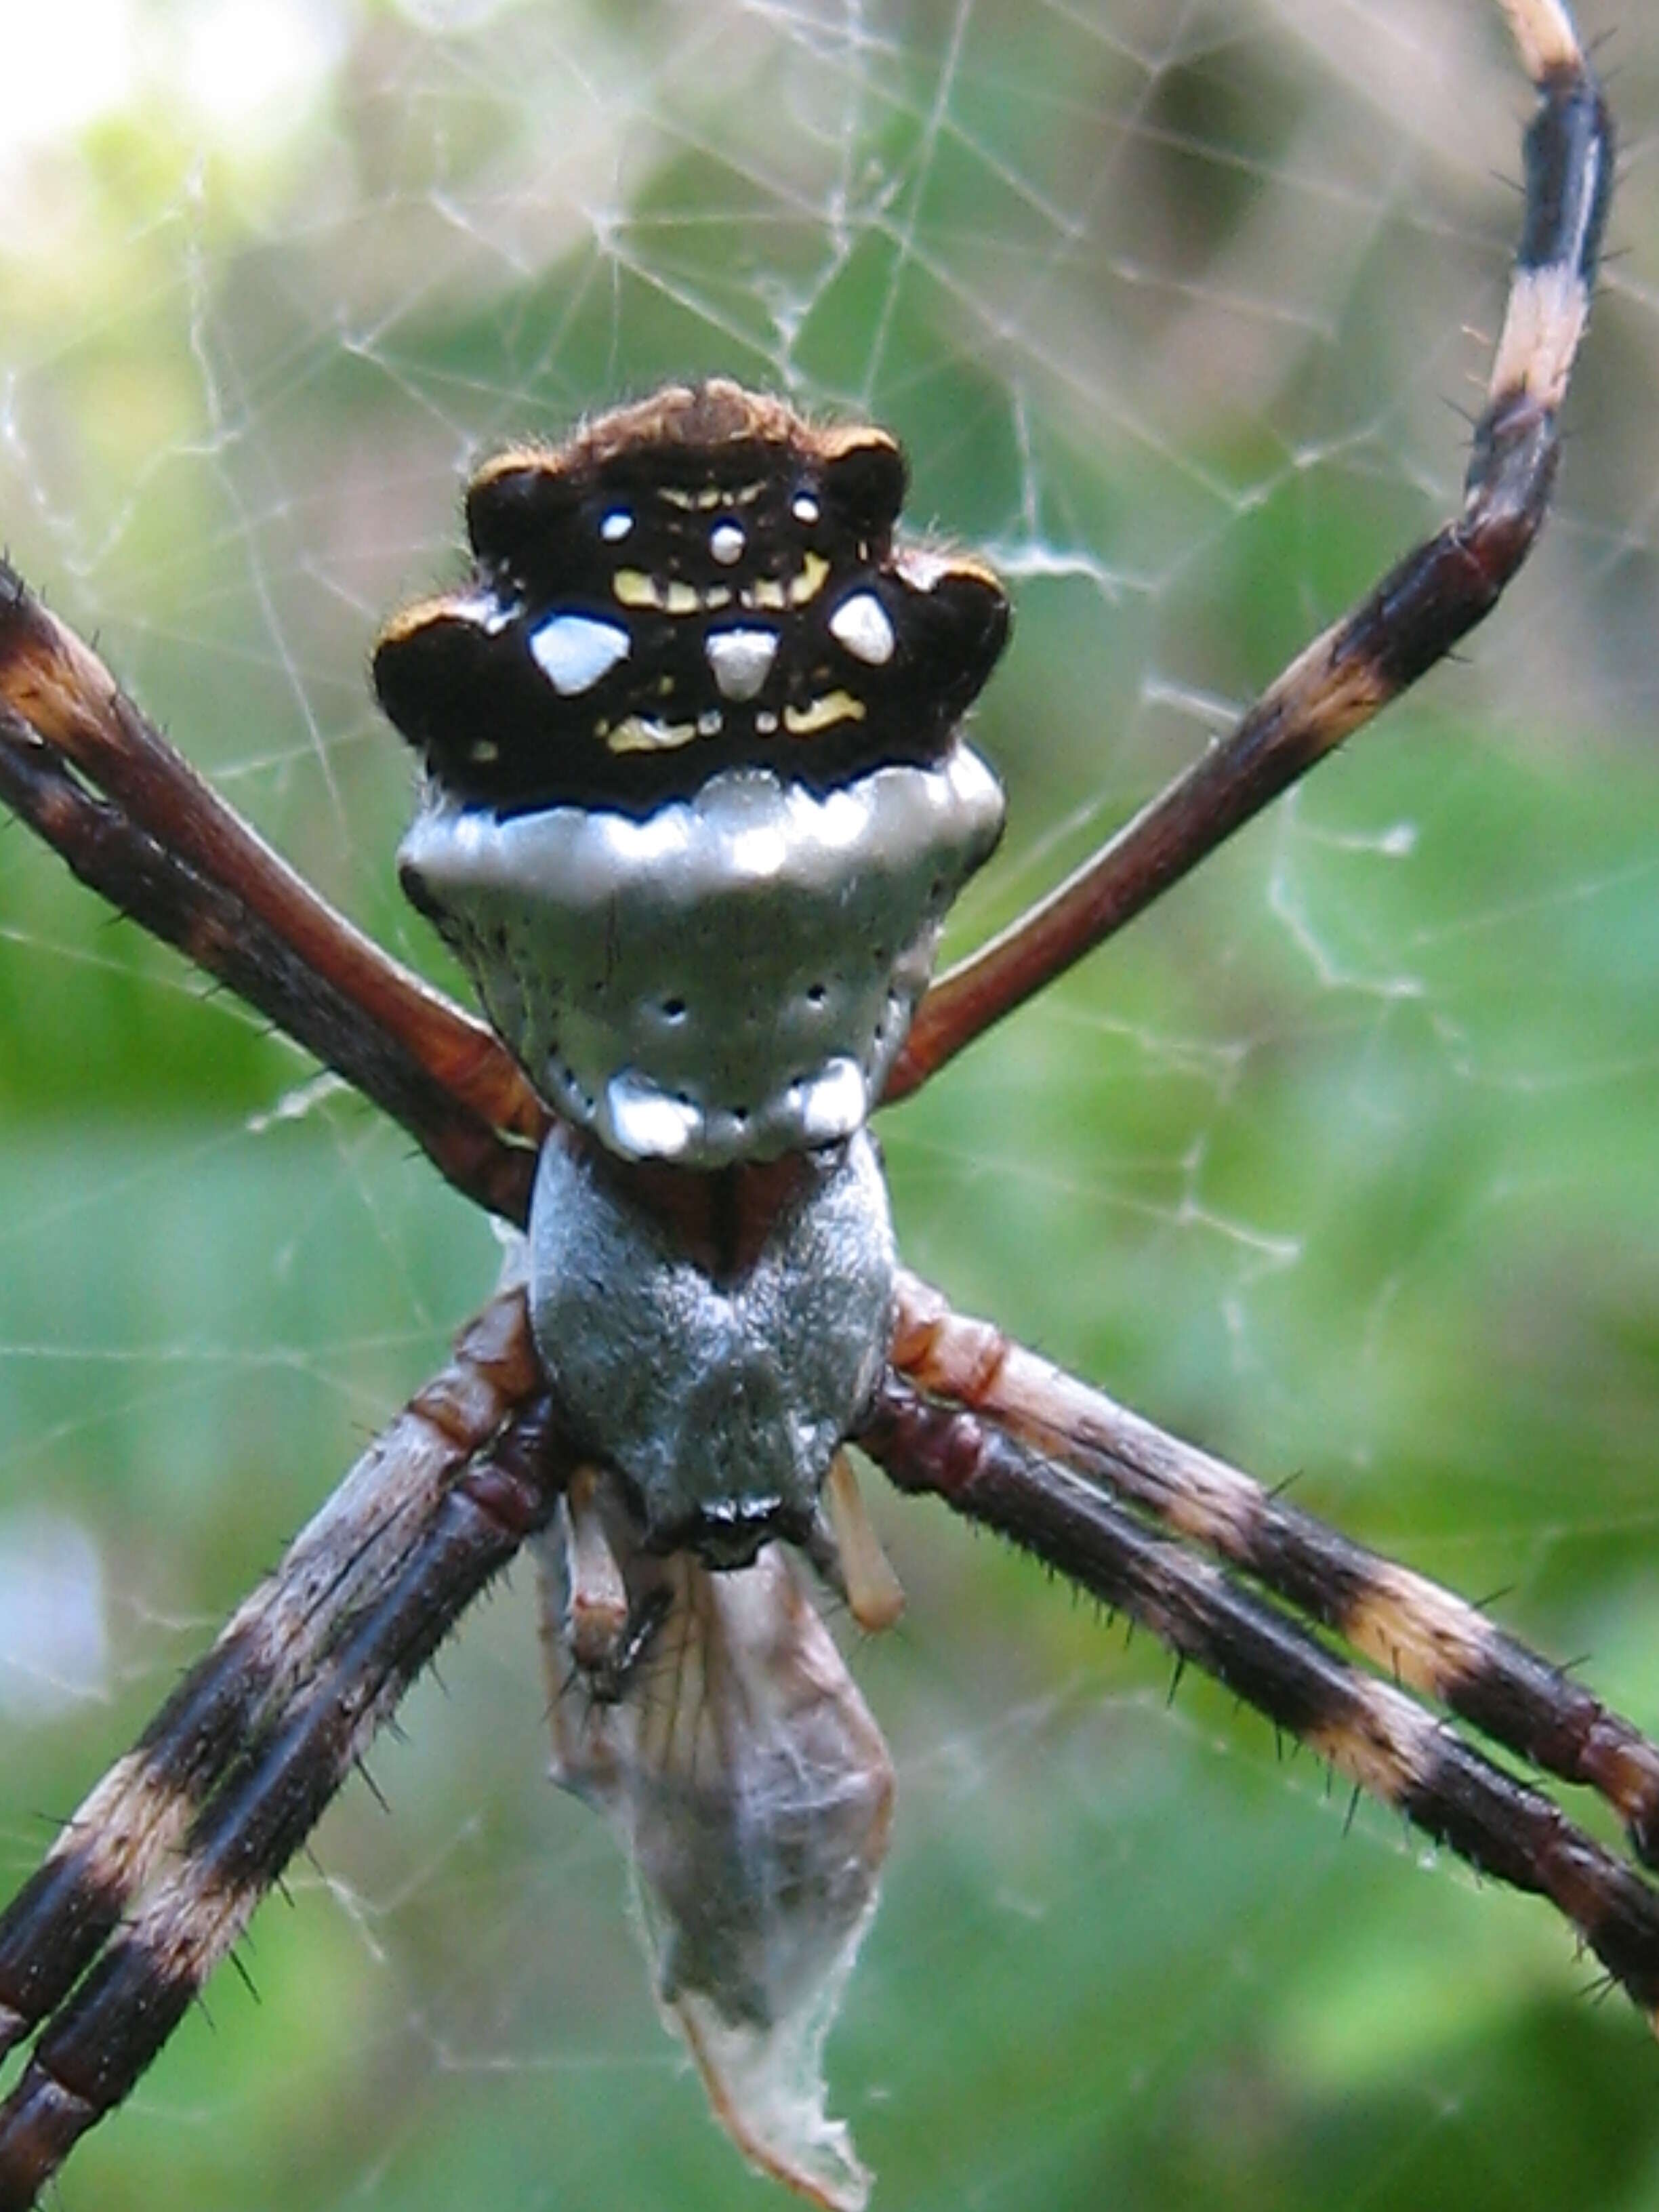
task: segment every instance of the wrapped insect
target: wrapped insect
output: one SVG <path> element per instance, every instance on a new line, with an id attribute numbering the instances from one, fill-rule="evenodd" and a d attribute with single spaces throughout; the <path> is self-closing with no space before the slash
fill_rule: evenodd
<path id="1" fill-rule="evenodd" d="M 825 2113 L 821 2050 L 874 1906 L 890 1828 L 894 1778 L 889 1752 L 787 1549 L 771 1543 L 744 1569 L 712 1573 L 688 1551 L 658 1557 L 641 1547 L 636 1521 L 614 1478 L 582 1472 L 544 1543 L 544 1643 L 550 1677 L 555 1779 L 607 1814 L 629 1859 L 659 2005 L 696 2062 L 716 2117 L 755 2166 L 834 2212 L 858 2212 L 870 2189 L 845 2125 Z M 854 1609 L 867 1614 L 871 1595 L 860 1584 Z"/>

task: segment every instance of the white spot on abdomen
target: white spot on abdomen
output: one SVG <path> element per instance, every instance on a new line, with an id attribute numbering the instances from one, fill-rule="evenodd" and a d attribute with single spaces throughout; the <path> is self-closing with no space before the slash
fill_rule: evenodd
<path id="1" fill-rule="evenodd" d="M 870 665 L 883 665 L 891 659 L 896 643 L 893 626 L 886 611 L 874 593 L 865 590 L 850 595 L 831 613 L 828 626 L 833 636 L 852 656 Z"/>
<path id="2" fill-rule="evenodd" d="M 631 642 L 629 632 L 620 626 L 581 615 L 557 614 L 541 623 L 530 635 L 529 643 L 532 657 L 561 696 L 577 696 L 592 689 L 629 653 Z"/>
<path id="3" fill-rule="evenodd" d="M 711 633 L 706 642 L 706 655 L 716 685 L 722 696 L 730 701 L 744 702 L 754 698 L 763 686 L 775 659 L 779 641 L 776 631 L 764 628 L 735 628 Z"/>
<path id="4" fill-rule="evenodd" d="M 710 532 L 709 548 L 713 559 L 723 565 L 732 565 L 741 558 L 746 546 L 746 533 L 739 524 L 728 520 L 717 524 Z"/>

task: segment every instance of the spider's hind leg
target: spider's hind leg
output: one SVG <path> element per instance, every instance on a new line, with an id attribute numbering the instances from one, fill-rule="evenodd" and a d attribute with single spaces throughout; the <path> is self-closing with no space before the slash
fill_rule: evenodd
<path id="1" fill-rule="evenodd" d="M 1474 436 L 1461 511 L 1396 565 L 1352 610 L 1312 641 L 1260 696 L 1226 737 L 1208 750 L 1053 892 L 939 980 L 925 996 L 884 1093 L 889 1103 L 908 1095 L 962 1049 L 1152 902 L 1267 804 L 1422 677 L 1492 609 L 1534 545 L 1547 514 L 1559 458 L 1559 416 L 1589 310 L 1613 179 L 1613 125 L 1599 84 L 1559 0 L 1502 0 L 1539 103 L 1524 139 L 1525 209 L 1506 311 Z"/>

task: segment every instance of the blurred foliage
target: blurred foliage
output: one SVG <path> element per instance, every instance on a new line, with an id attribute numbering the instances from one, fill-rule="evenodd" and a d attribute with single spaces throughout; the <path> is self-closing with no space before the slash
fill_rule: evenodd
<path id="1" fill-rule="evenodd" d="M 1005 856 L 964 904 L 964 944 L 1054 878 L 1457 495 L 1459 398 L 1501 304 L 1521 92 L 1491 14 L 1404 0 L 1389 12 L 1154 7 L 687 8 L 333 9 L 312 92 L 271 134 L 185 115 L 167 78 L 28 159 L 0 257 L 0 485 L 12 554 L 264 829 L 383 939 L 442 975 L 391 880 L 408 771 L 366 702 L 366 641 L 398 595 L 454 571 L 458 478 L 477 452 L 671 374 L 722 369 L 893 422 L 912 452 L 918 520 L 990 544 L 1019 595 L 1018 641 L 977 727 L 1014 799 Z M 1624 22 L 1619 95 L 1632 160 L 1551 538 L 1474 651 L 1112 948 L 882 1126 L 908 1256 L 957 1297 L 1374 1542 L 1481 1598 L 1634 1715 L 1659 1724 L 1659 1204 L 1655 575 L 1654 115 L 1659 29 Z M 1659 2060 L 1544 1908 L 1478 1885 L 1364 1808 L 1190 1675 L 1166 1711 L 1167 1666 L 991 1544 L 878 1498 L 912 1601 L 906 1626 L 857 1662 L 900 1759 L 902 1816 L 889 1893 L 830 2050 L 833 2087 L 890 2208 L 1637 2206 L 1659 2197 Z M 82 1674 L 0 1634 L 0 1865 L 15 1876 L 490 1283 L 493 1240 L 365 1108 L 304 1093 L 309 1066 L 93 906 L 15 830 L 0 848 L 0 1567 L 27 1539 L 84 1600 L 86 1538 L 103 1642 Z M 136 2099 L 77 2158 L 64 2201 L 121 2208 L 759 2205 L 653 2017 L 606 1836 L 549 1790 L 527 1590 L 483 1609 L 374 1765 L 395 1818 L 353 1786 L 247 1949 L 258 2005 L 227 1975 Z"/>

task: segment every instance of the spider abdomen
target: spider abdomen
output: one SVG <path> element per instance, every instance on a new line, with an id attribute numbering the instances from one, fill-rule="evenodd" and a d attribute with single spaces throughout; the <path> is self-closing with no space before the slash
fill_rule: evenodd
<path id="1" fill-rule="evenodd" d="M 1006 639 L 1008 601 L 982 561 L 895 542 L 905 463 L 890 434 L 868 425 L 814 428 L 781 402 L 715 379 L 602 415 L 557 448 L 511 448 L 478 469 L 466 501 L 476 568 L 464 588 L 394 616 L 375 647 L 374 676 L 383 707 L 427 763 L 422 807 L 401 849 L 403 884 L 468 967 L 491 1019 L 550 1106 L 623 1158 L 709 1170 L 843 1141 L 868 1118 L 927 986 L 944 913 L 1000 833 L 1002 792 L 959 728 Z"/>
<path id="2" fill-rule="evenodd" d="M 958 739 L 936 765 L 889 764 L 821 795 L 759 768 L 723 769 L 690 797 L 665 802 L 641 821 L 613 811 L 566 805 L 507 817 L 433 793 L 404 840 L 401 857 L 404 887 L 434 918 L 474 978 L 487 1012 L 550 1105 L 621 1157 L 706 1169 L 837 1143 L 860 1128 L 874 1105 L 929 976 L 945 908 L 994 845 L 1003 817 L 1000 787 L 977 755 Z"/>

